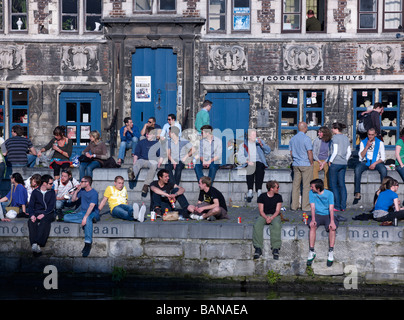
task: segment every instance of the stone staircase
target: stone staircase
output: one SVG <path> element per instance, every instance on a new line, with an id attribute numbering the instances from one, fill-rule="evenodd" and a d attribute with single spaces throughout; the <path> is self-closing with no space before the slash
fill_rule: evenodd
<path id="1" fill-rule="evenodd" d="M 149 192 L 146 198 L 141 198 L 141 191 L 146 173 L 146 169 L 141 169 L 136 185 L 128 180 L 127 170 L 132 163 L 131 158 L 126 157 L 125 162 L 121 168 L 101 168 L 93 170 L 93 186 L 99 193 L 101 199 L 104 191 L 107 186 L 112 185 L 116 176 L 121 175 L 125 180 L 125 184 L 128 190 L 130 203 L 135 201 L 139 203 L 144 202 L 148 207 L 150 200 Z M 228 205 L 246 205 L 245 200 L 245 196 L 247 192 L 247 187 L 245 178 L 242 174 L 241 170 L 232 169 L 219 169 L 213 185 L 223 193 Z M 292 186 L 291 169 L 266 169 L 263 187 L 264 192 L 266 189 L 265 183 L 270 180 L 275 180 L 279 182 L 280 186 L 280 192 L 284 201 L 284 205 L 288 208 L 290 203 Z M 374 194 L 380 185 L 380 178 L 378 172 L 365 171 L 362 176 L 362 199 L 356 206 L 366 205 L 368 206 L 373 203 Z M 199 189 L 196 179 L 196 175 L 193 169 L 184 169 L 182 173 L 181 185 L 186 191 L 185 195 L 190 203 L 198 201 Z M 352 207 L 354 183 L 354 170 L 348 169 L 346 173 L 346 184 L 348 192 L 348 197 L 347 206 Z M 53 170 L 48 168 L 18 168 L 25 179 L 36 173 L 44 174 L 47 173 L 53 175 Z M 395 170 L 392 170 L 387 173 L 401 183 L 401 179 Z M 9 180 L 5 179 L 1 190 L 3 195 L 9 185 Z M 78 168 L 71 168 L 74 178 L 79 179 L 79 172 Z M 404 188 L 400 188 L 398 191 L 400 198 L 404 193 Z M 208 175 L 208 170 L 204 170 L 205 174 Z M 320 178 L 322 178 L 322 172 L 320 172 Z M 256 199 L 256 193 L 253 198 Z M 257 202 L 253 201 L 252 205 Z"/>

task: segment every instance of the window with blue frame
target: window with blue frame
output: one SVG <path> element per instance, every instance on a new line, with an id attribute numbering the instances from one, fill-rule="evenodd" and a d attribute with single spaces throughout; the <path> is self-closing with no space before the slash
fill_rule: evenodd
<path id="1" fill-rule="evenodd" d="M 298 131 L 298 124 L 301 118 L 300 115 L 302 111 L 302 120 L 308 124 L 308 130 L 307 135 L 314 140 L 317 136 L 317 132 L 320 127 L 323 126 L 324 120 L 324 100 L 325 94 L 324 90 L 303 90 L 303 101 L 300 103 L 300 90 L 293 90 L 283 91 L 280 91 L 279 119 L 280 117 L 279 134 L 280 139 L 279 144 L 279 148 L 287 148 L 290 140 Z"/>
<path id="2" fill-rule="evenodd" d="M 10 89 L 10 117 L 9 136 L 11 136 L 11 130 L 14 125 L 20 125 L 23 129 L 23 136 L 29 137 L 29 93 L 27 89 Z"/>
<path id="3" fill-rule="evenodd" d="M 5 103 L 4 94 L 4 90 L 0 90 L 0 137 L 5 138 L 5 133 L 4 129 L 5 129 L 4 117 Z"/>
<path id="4" fill-rule="evenodd" d="M 386 149 L 393 149 L 399 136 L 400 126 L 399 128 L 400 119 L 399 121 L 400 109 L 400 90 L 379 90 L 379 100 L 384 107 L 384 111 L 381 116 L 381 127 L 383 140 L 385 145 Z"/>
<path id="5" fill-rule="evenodd" d="M 281 90 L 279 93 L 279 117 L 278 134 L 280 138 L 279 145 L 280 148 L 287 148 L 289 144 L 290 139 L 298 132 L 298 125 L 300 112 L 299 111 L 299 90 Z"/>
<path id="6" fill-rule="evenodd" d="M 314 90 L 304 90 L 304 117 L 303 121 L 305 121 L 308 125 L 308 130 L 317 130 L 323 125 L 324 113 L 324 91 L 322 90 L 318 91 Z"/>

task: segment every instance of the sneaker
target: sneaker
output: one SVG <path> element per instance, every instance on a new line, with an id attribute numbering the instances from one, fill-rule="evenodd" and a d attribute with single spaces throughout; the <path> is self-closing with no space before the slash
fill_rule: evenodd
<path id="1" fill-rule="evenodd" d="M 262 193 L 262 189 L 259 189 L 257 192 L 257 199 Z"/>
<path id="2" fill-rule="evenodd" d="M 249 204 L 251 202 L 253 197 L 252 190 L 249 190 L 247 194 L 247 198 L 246 199 Z"/>
<path id="3" fill-rule="evenodd" d="M 209 216 L 207 219 L 207 221 L 215 221 L 216 219 L 216 217 L 212 215 L 213 216 Z"/>
<path id="4" fill-rule="evenodd" d="M 146 210 L 146 206 L 142 206 L 138 214 L 138 220 L 139 222 L 143 222 L 144 220 L 144 218 Z"/>
<path id="5" fill-rule="evenodd" d="M 35 244 L 32 244 L 32 251 L 35 253 L 41 253 L 41 251 L 40 247 L 37 243 L 33 243 Z"/>
<path id="6" fill-rule="evenodd" d="M 142 195 L 142 197 L 146 197 L 148 192 L 149 186 L 150 185 L 145 184 L 142 189 L 141 197 Z"/>
<path id="7" fill-rule="evenodd" d="M 132 167 L 129 167 L 127 171 L 128 171 L 128 179 L 130 180 L 134 180 L 135 178 L 134 172 Z"/>
<path id="8" fill-rule="evenodd" d="M 273 249 L 272 253 L 273 255 L 274 260 L 278 260 L 279 258 L 279 249 Z"/>
<path id="9" fill-rule="evenodd" d="M 334 251 L 329 251 L 328 254 L 327 263 L 327 267 L 331 267 L 333 263 L 334 259 Z"/>
<path id="10" fill-rule="evenodd" d="M 134 220 L 138 220 L 139 214 L 139 205 L 137 203 L 133 203 L 133 216 Z"/>
<path id="11" fill-rule="evenodd" d="M 201 215 L 193 214 L 191 214 L 190 217 L 191 219 L 196 220 L 202 220 L 203 219 Z"/>
<path id="12" fill-rule="evenodd" d="M 85 245 L 82 251 L 82 257 L 87 257 L 89 254 L 90 253 L 92 244 L 90 243 L 85 243 Z"/>
<path id="13" fill-rule="evenodd" d="M 307 266 L 311 266 L 314 259 L 315 259 L 316 255 L 316 253 L 315 252 L 310 250 L 309 253 L 307 261 Z"/>
<path id="14" fill-rule="evenodd" d="M 259 259 L 262 254 L 262 252 L 261 248 L 255 248 L 255 252 L 253 258 L 254 260 Z"/>

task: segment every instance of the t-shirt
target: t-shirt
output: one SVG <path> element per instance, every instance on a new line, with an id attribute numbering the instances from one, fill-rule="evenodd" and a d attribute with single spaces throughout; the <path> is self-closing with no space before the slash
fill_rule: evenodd
<path id="1" fill-rule="evenodd" d="M 22 185 L 21 184 L 17 184 L 17 186 L 12 185 L 11 189 L 7 195 L 6 196 L 8 200 L 12 199 L 11 200 L 10 206 L 14 206 L 21 207 L 22 205 L 26 205 L 27 203 L 28 196 L 26 188 Z"/>
<path id="2" fill-rule="evenodd" d="M 195 123 L 195 128 L 200 134 L 201 132 L 201 127 L 205 125 L 209 125 L 210 123 L 210 118 L 209 113 L 206 109 L 202 109 L 197 113 Z"/>
<path id="3" fill-rule="evenodd" d="M 54 186 L 57 198 L 60 198 L 69 193 L 67 192 L 74 187 L 80 185 L 80 184 L 75 178 L 71 178 L 71 180 L 68 180 L 67 184 L 65 186 L 60 180 L 60 179 L 55 181 Z"/>
<path id="4" fill-rule="evenodd" d="M 29 149 L 33 147 L 31 140 L 21 136 L 15 136 L 6 140 L 4 144 L 6 150 L 3 149 L 3 152 L 7 150 L 7 160 L 13 164 L 26 165 L 28 161 L 27 153 Z"/>
<path id="5" fill-rule="evenodd" d="M 334 195 L 331 191 L 324 189 L 322 194 L 316 193 L 310 190 L 309 195 L 309 202 L 315 204 L 315 214 L 322 215 L 328 215 L 330 214 L 329 210 L 329 206 L 330 204 L 334 205 Z"/>
<path id="6" fill-rule="evenodd" d="M 118 190 L 115 186 L 108 186 L 105 191 L 104 193 L 104 197 L 108 198 L 108 202 L 111 212 L 117 206 L 123 204 L 127 204 L 128 202 L 128 194 L 127 190 L 125 186 L 123 186 L 122 190 Z"/>
<path id="7" fill-rule="evenodd" d="M 192 145 L 188 140 L 180 138 L 177 144 L 171 139 L 168 142 L 167 146 L 170 151 L 171 149 L 171 158 L 178 163 L 180 161 L 187 155 L 189 151 L 192 147 Z"/>
<path id="8" fill-rule="evenodd" d="M 404 141 L 401 139 L 399 139 L 396 144 L 396 146 L 400 146 L 401 147 L 399 156 L 400 156 L 401 159 L 404 163 Z M 395 164 L 397 166 L 399 166 L 400 165 L 398 161 L 396 159 Z"/>
<path id="9" fill-rule="evenodd" d="M 273 214 L 276 212 L 276 208 L 278 203 L 283 203 L 283 201 L 282 196 L 278 194 L 274 194 L 274 196 L 273 197 L 269 197 L 267 193 L 262 193 L 258 198 L 257 203 L 262 203 L 264 206 L 264 213 L 267 215 Z"/>
<path id="10" fill-rule="evenodd" d="M 209 204 L 213 204 L 214 203 L 213 201 L 214 199 L 218 199 L 219 203 L 219 206 L 227 211 L 227 206 L 224 198 L 222 193 L 220 191 L 213 187 L 210 187 L 207 193 L 203 190 L 200 190 L 200 192 L 198 200 L 202 202 L 205 202 Z"/>
<path id="11" fill-rule="evenodd" d="M 91 203 L 95 203 L 95 207 L 93 208 L 93 212 L 96 219 L 99 220 L 100 216 L 99 217 L 98 200 L 98 192 L 94 189 L 89 190 L 91 191 L 87 191 L 83 189 L 82 189 L 78 192 L 77 197 L 82 199 L 81 200 L 81 205 L 82 211 L 87 211 L 88 208 Z"/>
<path id="12" fill-rule="evenodd" d="M 170 194 L 172 189 L 174 189 L 174 184 L 170 182 L 169 182 L 162 187 L 160 187 L 159 183 L 158 185 L 158 181 L 153 181 L 150 186 L 153 187 L 155 187 L 165 192 L 166 193 Z"/>
<path id="13" fill-rule="evenodd" d="M 390 206 L 393 204 L 394 200 L 394 199 L 398 198 L 398 195 L 393 191 L 389 189 L 386 190 L 380 193 L 377 199 L 374 210 L 382 210 L 387 212 L 388 211 Z"/>
<path id="14" fill-rule="evenodd" d="M 157 157 L 161 156 L 160 155 L 160 143 L 156 140 L 154 140 L 150 141 L 146 139 L 141 139 L 143 140 L 140 140 L 136 147 L 136 148 L 131 152 L 139 158 L 137 159 L 152 160 L 156 160 L 157 162 Z"/>

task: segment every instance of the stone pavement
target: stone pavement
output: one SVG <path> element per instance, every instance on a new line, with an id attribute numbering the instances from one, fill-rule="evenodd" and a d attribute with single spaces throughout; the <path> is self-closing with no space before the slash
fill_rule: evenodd
<path id="1" fill-rule="evenodd" d="M 220 224 L 238 224 L 238 216 L 241 220 L 241 224 L 248 225 L 253 225 L 257 216 L 259 215 L 257 202 L 252 201 L 252 202 L 243 206 L 228 205 L 228 214 L 230 219 L 226 220 L 206 221 L 207 220 L 198 221 L 190 219 L 183 221 L 176 221 L 183 223 L 197 223 Z M 335 215 L 346 219 L 346 221 L 339 221 L 340 226 L 376 226 L 380 224 L 373 220 L 362 221 L 354 220 L 351 218 L 364 213 L 368 213 L 372 206 L 367 206 L 363 208 L 360 208 L 360 203 L 353 208 L 349 208 L 343 212 L 335 212 Z M 310 212 L 300 210 L 292 211 L 287 207 L 283 207 L 286 209 L 282 213 L 284 218 L 289 219 L 289 221 L 282 222 L 285 225 L 299 225 L 303 224 L 302 218 L 303 212 L 305 212 L 310 216 Z M 117 220 L 110 216 L 109 211 L 103 210 L 101 217 L 102 222 L 114 221 Z M 168 221 L 163 221 L 162 219 L 158 219 L 154 222 L 150 221 L 150 214 L 148 209 L 143 223 L 171 223 Z"/>

